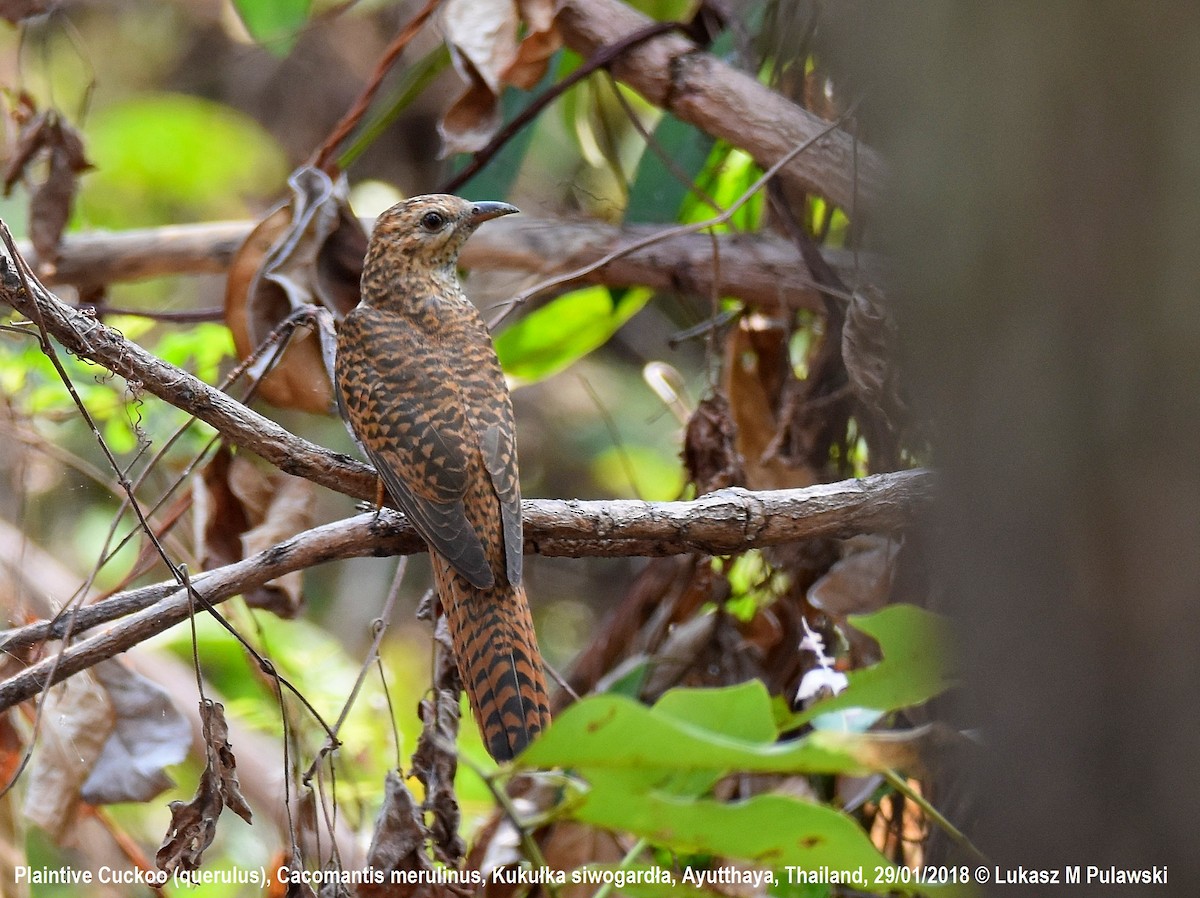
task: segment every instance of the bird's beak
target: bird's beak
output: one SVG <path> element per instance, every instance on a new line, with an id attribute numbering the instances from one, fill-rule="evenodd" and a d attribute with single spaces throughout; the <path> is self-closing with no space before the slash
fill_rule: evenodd
<path id="1" fill-rule="evenodd" d="M 519 212 L 520 210 L 509 204 L 501 202 L 486 201 L 473 204 L 469 216 L 469 221 L 474 225 L 502 216 Z"/>

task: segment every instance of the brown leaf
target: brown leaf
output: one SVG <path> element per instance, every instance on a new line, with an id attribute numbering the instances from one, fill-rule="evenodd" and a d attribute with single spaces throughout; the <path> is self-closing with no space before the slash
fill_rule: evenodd
<path id="1" fill-rule="evenodd" d="M 41 731 L 26 786 L 24 812 L 28 818 L 42 827 L 55 839 L 61 839 L 75 818 L 81 800 L 80 792 L 91 773 L 115 724 L 115 716 L 111 701 L 91 670 L 72 677 L 46 694 Z"/>
<path id="2" fill-rule="evenodd" d="M 754 489 L 776 489 L 809 486 L 819 481 L 816 473 L 808 467 L 791 465 L 775 451 L 781 428 L 780 409 L 789 385 L 795 385 L 788 349 L 789 334 L 780 323 L 759 315 L 742 316 L 726 343 L 723 391 L 728 398 L 737 435 L 736 446 L 744 464 L 745 486 Z"/>
<path id="3" fill-rule="evenodd" d="M 247 557 L 286 540 L 313 526 L 315 519 L 315 487 L 309 480 L 273 470 L 264 480 L 270 488 L 266 505 L 261 511 L 253 509 L 249 519 L 257 524 L 241 536 L 243 558 Z M 248 605 L 267 609 L 282 617 L 296 617 L 303 605 L 303 578 L 301 570 L 277 578 L 245 595 Z M 234 472 L 248 468 L 261 476 L 262 472 L 248 460 L 239 457 L 234 460 Z M 240 491 L 235 478 L 233 491 L 240 496 Z"/>
<path id="4" fill-rule="evenodd" d="M 384 873 L 386 879 L 391 871 L 425 871 L 432 874 L 434 867 L 424 847 L 428 833 L 424 825 L 417 802 L 396 771 L 389 771 L 385 783 L 385 798 L 377 819 L 366 862 L 369 867 Z M 364 895 L 410 896 L 429 894 L 431 876 L 422 883 L 396 886 L 362 886 L 359 892 Z"/>
<path id="5" fill-rule="evenodd" d="M 203 568 L 208 569 L 225 565 L 241 559 L 240 535 L 250 527 L 246 511 L 229 485 L 229 477 L 233 456 L 228 446 L 222 443 L 193 485 L 193 511 L 197 545 Z"/>
<path id="6" fill-rule="evenodd" d="M 206 569 L 228 564 L 275 545 L 313 526 L 315 515 L 315 489 L 310 481 L 275 470 L 267 472 L 245 456 L 235 456 L 223 445 L 207 466 L 194 489 L 194 512 L 201 556 Z M 281 616 L 294 617 L 303 605 L 302 574 L 298 571 L 283 576 L 245 594 L 246 604 L 267 609 Z"/>
<path id="7" fill-rule="evenodd" d="M 86 158 L 82 141 L 77 131 L 65 122 L 55 110 L 51 109 L 29 117 L 22 126 L 18 136 L 16 148 L 5 169 L 4 186 L 6 196 L 17 181 L 28 176 L 30 167 L 44 157 L 47 161 L 47 173 L 43 180 L 34 184 L 30 193 L 30 236 L 40 263 L 52 264 L 56 261 L 62 233 L 69 219 L 80 173 L 92 167 Z"/>
<path id="8" fill-rule="evenodd" d="M 180 868 L 189 872 L 198 868 L 204 852 L 215 837 L 217 820 L 226 806 L 248 823 L 252 822 L 252 814 L 241 792 L 236 773 L 236 760 L 228 741 L 228 731 L 221 703 L 205 700 L 200 703 L 203 739 L 206 747 L 206 764 L 193 800 L 187 803 L 176 801 L 169 803 L 172 819 L 165 838 L 156 855 L 156 865 L 170 875 Z"/>
<path id="9" fill-rule="evenodd" d="M 529 31 L 517 48 L 516 57 L 503 74 L 503 81 L 524 90 L 530 90 L 544 77 L 554 54 L 562 46 L 562 38 L 554 26 L 552 9 L 547 23 L 535 22 L 528 11 L 531 7 L 536 10 L 547 5 L 538 1 L 521 3 L 522 15 L 529 27 Z M 540 20 L 543 16 L 535 12 L 535 16 Z"/>
<path id="10" fill-rule="evenodd" d="M 838 622 L 844 621 L 847 615 L 869 613 L 880 609 L 887 603 L 895 560 L 899 545 L 894 539 L 875 535 L 863 535 L 846 541 L 843 545 L 843 557 L 809 588 L 808 601 L 814 607 L 824 612 Z"/>
<path id="11" fill-rule="evenodd" d="M 485 146 L 501 125 L 501 117 L 497 95 L 468 61 L 460 64 L 459 70 L 469 86 L 445 114 L 437 126 L 443 142 L 441 153 L 443 157 L 456 153 L 476 152 Z"/>
<path id="12" fill-rule="evenodd" d="M 191 728 L 164 689 L 118 661 L 109 659 L 91 669 L 107 694 L 115 715 L 115 725 L 81 790 L 81 798 L 92 805 L 132 801 L 147 802 L 174 783 L 163 768 L 184 761 L 191 744 Z"/>
<path id="13" fill-rule="evenodd" d="M 225 316 L 240 357 L 246 359 L 291 313 L 316 304 L 330 310 L 337 321 L 354 308 L 359 299 L 358 286 L 367 243 L 366 234 L 348 206 L 346 179 L 333 182 L 326 173 L 311 167 L 302 167 L 289 178 L 292 198 L 269 213 L 247 238 L 232 261 L 226 287 Z M 310 332 L 299 332 L 259 385 L 262 396 L 276 406 L 326 414 L 333 412 L 333 391 L 319 338 Z M 268 349 L 263 365 L 275 355 Z"/>
<path id="14" fill-rule="evenodd" d="M 468 86 L 439 123 L 439 131 L 443 139 L 443 155 L 461 152 L 474 152 L 486 145 L 501 124 L 498 100 L 504 86 L 511 84 L 526 90 L 532 87 L 545 75 L 551 57 L 562 43 L 554 25 L 553 4 L 543 0 L 449 0 L 443 7 L 443 28 L 454 66 Z M 528 27 L 526 37 L 518 43 L 519 26 L 522 17 Z"/>
<path id="15" fill-rule="evenodd" d="M 52 0 L 0 0 L 0 17 L 15 25 L 24 19 L 43 14 L 49 11 L 52 5 Z"/>

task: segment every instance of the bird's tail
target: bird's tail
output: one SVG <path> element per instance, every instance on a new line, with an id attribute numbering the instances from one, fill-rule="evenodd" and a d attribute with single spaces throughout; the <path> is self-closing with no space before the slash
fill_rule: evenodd
<path id="1" fill-rule="evenodd" d="M 549 703 L 541 657 L 524 588 L 500 582 L 485 591 L 472 586 L 439 557 L 435 556 L 435 573 L 439 595 L 447 620 L 461 678 L 490 755 L 500 762 L 512 759 L 550 722 Z"/>

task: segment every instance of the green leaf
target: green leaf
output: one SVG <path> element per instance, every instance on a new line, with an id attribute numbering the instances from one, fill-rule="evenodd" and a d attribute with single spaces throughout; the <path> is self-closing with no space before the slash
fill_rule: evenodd
<path id="1" fill-rule="evenodd" d="M 600 695 L 586 698 L 569 707 L 518 759 L 523 767 L 573 767 L 585 772 L 600 770 L 633 770 L 648 774 L 653 783 L 666 784 L 672 774 L 683 771 L 702 771 L 721 774 L 732 771 L 781 772 L 863 773 L 865 769 L 846 754 L 825 749 L 802 739 L 783 743 L 754 742 L 673 718 L 666 712 L 658 712 L 622 696 Z M 770 715 L 769 702 L 765 702 L 761 714 Z M 670 704 L 672 714 L 679 707 Z"/>
<path id="2" fill-rule="evenodd" d="M 700 727 L 708 731 L 751 741 L 773 743 L 778 735 L 772 715 L 771 699 L 765 685 L 759 680 L 751 680 L 741 684 L 719 688 L 676 688 L 668 691 L 653 705 L 653 714 Z"/>
<path id="3" fill-rule="evenodd" d="M 644 289 L 624 290 L 618 300 L 607 287 L 595 286 L 581 289 L 561 296 L 526 316 L 497 335 L 495 339 L 497 353 L 507 374 L 523 383 L 536 382 L 562 370 L 602 345 L 651 299 L 651 291 Z"/>
<path id="4" fill-rule="evenodd" d="M 625 218 L 626 222 L 674 223 L 679 209 L 685 198 L 690 195 L 687 185 L 681 182 L 679 174 L 694 179 L 702 168 L 713 145 L 713 140 L 700 131 L 665 112 L 652 133 L 653 139 L 659 150 L 672 161 L 669 168 L 659 153 L 649 147 L 641 157 L 629 195 Z M 716 210 L 701 205 L 708 210 L 709 216 L 716 214 Z"/>
<path id="5" fill-rule="evenodd" d="M 607 789 L 593 789 L 577 812 L 581 821 L 611 829 L 625 830 L 676 851 L 706 853 L 723 857 L 736 857 L 772 867 L 793 866 L 808 868 L 854 869 L 862 867 L 868 872 L 876 865 L 891 866 L 856 823 L 842 813 L 822 805 L 782 795 L 760 795 L 741 802 L 725 803 L 709 799 L 689 800 L 656 794 L 638 795 Z"/>
<path id="6" fill-rule="evenodd" d="M 888 711 L 920 704 L 939 694 L 953 684 L 949 660 L 952 643 L 948 622 L 940 616 L 911 605 L 899 604 L 888 606 L 873 614 L 852 616 L 848 619 L 856 628 L 877 639 L 884 657 L 877 665 L 848 673 L 849 684 L 843 692 L 813 705 L 793 717 L 787 728 L 809 722 L 818 715 L 849 708 L 865 708 Z"/>
<path id="7" fill-rule="evenodd" d="M 761 170 L 748 154 L 719 140 L 713 147 L 703 170 L 697 178 L 698 185 L 723 208 L 727 209 L 740 199 L 761 174 Z M 716 232 L 735 230 L 753 231 L 760 228 L 765 202 L 761 189 L 733 214 L 730 223 L 714 226 Z M 693 223 L 710 219 L 714 213 L 708 204 L 689 193 L 685 196 L 679 220 L 684 223 Z"/>
<path id="8" fill-rule="evenodd" d="M 233 5 L 251 37 L 270 52 L 281 57 L 286 56 L 297 41 L 300 31 L 308 19 L 312 0 L 233 0 Z"/>
<path id="9" fill-rule="evenodd" d="M 250 211 L 242 196 L 270 196 L 282 185 L 287 173 L 286 156 L 260 125 L 237 111 L 217 103 L 175 94 L 141 96 L 98 112 L 87 128 L 89 155 L 98 168 L 83 179 L 80 197 L 81 218 L 94 227 L 125 228 L 163 223 L 248 216 Z"/>

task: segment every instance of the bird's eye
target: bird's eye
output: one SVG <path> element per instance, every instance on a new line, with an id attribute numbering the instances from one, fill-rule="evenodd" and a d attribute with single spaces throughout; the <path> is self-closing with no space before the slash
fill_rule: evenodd
<path id="1" fill-rule="evenodd" d="M 424 229 L 430 232 L 435 232 L 441 229 L 446 223 L 446 219 L 440 212 L 430 211 L 425 214 L 421 219 L 421 224 Z"/>

